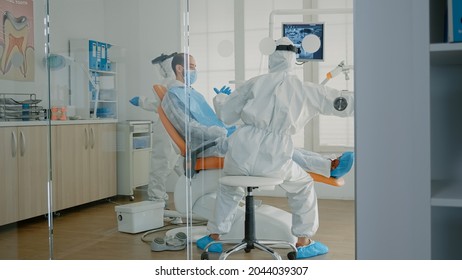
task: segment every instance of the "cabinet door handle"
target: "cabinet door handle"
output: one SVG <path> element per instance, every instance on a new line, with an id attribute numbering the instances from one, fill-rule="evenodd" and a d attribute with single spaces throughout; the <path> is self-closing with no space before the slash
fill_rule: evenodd
<path id="1" fill-rule="evenodd" d="M 25 147 L 26 145 L 25 140 L 26 142 L 25 137 L 23 131 L 20 131 L 20 156 L 24 156 L 25 152 Z"/>
<path id="2" fill-rule="evenodd" d="M 11 134 L 11 139 L 12 157 L 15 158 L 17 153 L 17 141 L 16 134 L 13 130 Z"/>
<path id="3" fill-rule="evenodd" d="M 87 128 L 84 129 L 85 133 L 85 149 L 88 149 L 88 145 L 89 137 Z"/>
<path id="4" fill-rule="evenodd" d="M 91 142 L 91 149 L 95 148 L 94 147 L 95 141 L 95 137 L 93 128 L 91 126 L 90 130 L 91 140 L 90 144 Z"/>

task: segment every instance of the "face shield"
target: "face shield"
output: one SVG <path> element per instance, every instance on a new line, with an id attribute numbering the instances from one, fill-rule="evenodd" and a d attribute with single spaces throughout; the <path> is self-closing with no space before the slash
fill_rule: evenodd
<path id="1" fill-rule="evenodd" d="M 173 56 L 177 54 L 176 52 L 173 53 L 169 55 L 163 54 L 162 54 L 151 61 L 154 66 L 158 67 L 160 75 L 165 79 L 175 78 L 175 74 L 171 68 L 171 62 L 173 58 Z"/>

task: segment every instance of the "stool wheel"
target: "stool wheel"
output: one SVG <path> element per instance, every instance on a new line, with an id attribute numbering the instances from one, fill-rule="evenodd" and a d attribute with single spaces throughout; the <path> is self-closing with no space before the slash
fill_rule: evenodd
<path id="1" fill-rule="evenodd" d="M 247 253 L 249 253 L 251 250 L 252 249 L 246 248 L 243 250 Z"/>
<path id="2" fill-rule="evenodd" d="M 294 251 L 292 251 L 288 253 L 287 256 L 289 260 L 293 260 L 296 259 L 296 252 Z"/>
<path id="3" fill-rule="evenodd" d="M 201 255 L 201 260 L 209 260 L 209 257 L 208 252 L 203 252 Z"/>

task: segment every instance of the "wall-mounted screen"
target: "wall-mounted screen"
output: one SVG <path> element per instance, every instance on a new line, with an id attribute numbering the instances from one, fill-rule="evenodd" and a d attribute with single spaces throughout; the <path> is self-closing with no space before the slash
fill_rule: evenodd
<path id="1" fill-rule="evenodd" d="M 324 23 L 282 23 L 282 29 L 283 37 L 287 37 L 293 42 L 296 47 L 300 48 L 300 52 L 297 56 L 297 61 L 305 62 L 306 61 L 317 60 L 321 61 L 324 60 Z M 313 35 L 317 37 L 310 36 L 319 44 L 319 48 L 311 53 L 303 48 L 302 43 L 303 39 L 309 35 Z"/>

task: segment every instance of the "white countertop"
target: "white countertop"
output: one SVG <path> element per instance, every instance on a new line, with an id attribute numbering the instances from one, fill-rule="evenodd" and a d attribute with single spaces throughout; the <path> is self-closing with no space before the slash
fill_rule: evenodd
<path id="1" fill-rule="evenodd" d="M 111 123 L 116 123 L 119 121 L 116 119 L 89 119 L 87 120 L 77 120 L 55 121 L 51 121 L 51 125 L 66 125 L 87 124 Z M 0 127 L 24 126 L 38 126 L 42 125 L 44 126 L 49 125 L 49 121 L 48 120 L 45 120 L 41 121 L 0 121 Z"/>

